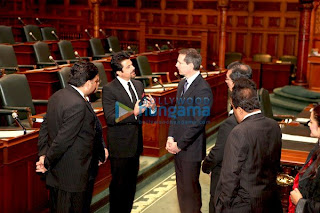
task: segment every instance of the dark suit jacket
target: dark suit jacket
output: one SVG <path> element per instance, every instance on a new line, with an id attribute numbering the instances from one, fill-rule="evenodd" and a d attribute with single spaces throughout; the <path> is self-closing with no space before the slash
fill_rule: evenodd
<path id="1" fill-rule="evenodd" d="M 212 172 L 211 176 L 210 193 L 212 195 L 214 195 L 216 187 L 217 184 L 220 176 L 220 173 L 222 165 L 224 151 L 226 142 L 229 135 L 232 130 L 238 123 L 233 113 L 231 116 L 227 118 L 224 122 L 219 128 L 217 139 L 215 145 L 211 150 L 209 154 L 205 158 L 202 165 L 202 171 L 208 174 Z"/>
<path id="2" fill-rule="evenodd" d="M 276 121 L 265 117 L 260 113 L 248 117 L 235 127 L 231 132 L 226 143 L 220 178 L 215 194 L 216 212 L 282 212 L 280 197 L 277 191 L 276 177 L 279 170 L 282 141 L 281 140 L 281 131 Z"/>
<path id="3" fill-rule="evenodd" d="M 103 108 L 106 120 L 108 126 L 107 139 L 107 143 L 110 157 L 120 158 L 124 158 L 133 157 L 141 154 L 143 149 L 142 136 L 141 116 L 138 116 L 137 119 L 132 115 L 118 123 L 115 122 L 116 116 L 116 111 L 115 106 L 117 101 L 134 110 L 134 105 L 131 100 L 123 86 L 122 86 L 120 82 L 117 78 L 103 87 Z M 144 89 L 142 83 L 136 80 L 131 80 L 136 90 L 139 99 L 141 99 L 143 94 Z"/>
<path id="4" fill-rule="evenodd" d="M 301 213 L 307 213 L 320 212 L 320 173 L 319 168 L 317 174 L 315 178 L 310 178 L 310 174 L 309 176 L 307 170 L 303 176 L 299 178 L 299 190 L 301 193 L 304 199 L 300 199 L 298 203 L 296 209 L 296 213 L 298 209 L 302 210 Z M 319 143 L 317 143 L 308 156 L 306 163 L 310 160 L 312 156 L 319 148 Z"/>
<path id="5" fill-rule="evenodd" d="M 174 137 L 174 141 L 177 141 L 178 147 L 182 150 L 175 156 L 182 160 L 186 161 L 201 162 L 205 156 L 206 142 L 205 130 L 205 126 L 207 118 L 210 114 L 210 110 L 212 105 L 213 97 L 211 89 L 208 83 L 204 80 L 201 75 L 197 76 L 183 96 L 181 96 L 186 79 L 181 80 L 178 86 L 177 93 L 175 113 L 172 118 L 170 124 L 169 131 L 168 135 Z"/>
<path id="6" fill-rule="evenodd" d="M 97 168 L 96 166 L 98 159 L 104 160 L 104 149 L 101 138 L 97 139 L 100 135 L 96 135 L 96 126 L 97 118 L 91 106 L 75 89 L 68 85 L 65 89 L 61 89 L 52 95 L 49 101 L 46 115 L 40 129 L 38 146 L 39 148 L 39 156 L 45 155 L 45 166 L 48 170 L 46 181 L 49 186 L 70 192 L 81 192 L 86 190 L 89 177 L 89 172 L 93 167 Z"/>

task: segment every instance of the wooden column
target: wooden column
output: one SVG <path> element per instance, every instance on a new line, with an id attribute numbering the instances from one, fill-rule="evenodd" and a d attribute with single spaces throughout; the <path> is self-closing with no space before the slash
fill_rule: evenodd
<path id="1" fill-rule="evenodd" d="M 229 0 L 218 0 L 218 8 L 220 12 L 220 19 L 221 17 L 220 25 L 219 44 L 219 65 L 220 69 L 223 69 L 225 66 L 225 58 L 226 40 L 226 27 L 227 15 L 227 11 Z"/>
<path id="2" fill-rule="evenodd" d="M 142 53 L 146 51 L 146 40 L 145 36 L 146 34 L 146 21 L 142 20 L 140 23 L 139 41 L 139 53 Z"/>
<path id="3" fill-rule="evenodd" d="M 298 55 L 297 59 L 298 59 L 297 65 L 296 80 L 294 83 L 296 85 L 307 86 L 307 82 L 306 78 L 307 74 L 307 66 L 308 60 L 309 46 L 310 30 L 310 26 L 311 14 L 313 6 L 313 0 L 299 0 L 301 12 L 300 13 L 299 39 L 298 50 Z"/>
<path id="4" fill-rule="evenodd" d="M 97 38 L 99 37 L 99 28 L 100 30 L 99 21 L 99 7 L 102 0 L 91 0 L 93 13 L 93 23 L 94 37 Z"/>

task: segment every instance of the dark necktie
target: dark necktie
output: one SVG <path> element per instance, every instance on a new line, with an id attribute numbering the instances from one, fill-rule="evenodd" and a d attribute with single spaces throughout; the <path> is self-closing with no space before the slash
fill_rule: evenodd
<path id="1" fill-rule="evenodd" d="M 135 94 L 131 86 L 131 84 L 129 81 L 128 84 L 129 90 L 132 98 L 132 102 L 134 105 L 137 101 Z"/>
<path id="2" fill-rule="evenodd" d="M 183 90 L 181 96 L 183 96 L 187 90 L 188 86 L 188 84 L 187 79 L 184 84 Z"/>

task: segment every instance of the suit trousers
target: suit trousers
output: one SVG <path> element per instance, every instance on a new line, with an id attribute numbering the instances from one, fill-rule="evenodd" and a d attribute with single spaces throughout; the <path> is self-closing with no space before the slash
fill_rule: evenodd
<path id="1" fill-rule="evenodd" d="M 111 166 L 112 179 L 109 187 L 110 193 L 110 213 L 130 213 L 132 208 L 133 203 L 136 189 L 137 178 L 139 167 L 139 155 L 134 157 L 126 158 L 110 158 Z"/>
<path id="2" fill-rule="evenodd" d="M 49 205 L 50 209 L 50 213 L 81 213 L 79 212 L 85 213 L 89 213 L 90 211 L 90 207 L 89 205 L 89 210 L 87 206 L 85 206 L 89 203 L 86 201 L 88 194 L 89 193 L 85 191 L 83 192 L 69 192 L 52 187 L 49 187 L 50 193 Z"/>
<path id="3" fill-rule="evenodd" d="M 175 159 L 175 170 L 176 174 L 177 192 L 180 209 L 181 213 L 200 213 L 202 204 L 201 203 L 201 189 L 199 181 L 201 162 L 195 162 L 183 161 L 176 156 Z"/>

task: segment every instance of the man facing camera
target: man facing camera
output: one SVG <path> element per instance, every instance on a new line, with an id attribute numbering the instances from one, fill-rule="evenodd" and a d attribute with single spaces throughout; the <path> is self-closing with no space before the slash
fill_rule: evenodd
<path id="1" fill-rule="evenodd" d="M 259 106 L 256 87 L 255 83 L 250 80 L 244 78 L 234 81 L 234 86 L 232 92 L 232 105 L 235 117 L 239 124 L 232 130 L 228 137 L 225 147 L 221 173 L 215 195 L 215 202 L 216 212 L 235 212 L 239 213 L 256 212 L 282 212 L 282 208 L 279 194 L 277 190 L 276 178 L 280 167 L 280 159 L 282 142 L 281 139 L 281 131 L 277 122 L 262 115 Z"/>
<path id="2" fill-rule="evenodd" d="M 210 114 L 213 96 L 210 86 L 202 77 L 199 70 L 202 58 L 200 54 L 194 49 L 186 49 L 180 50 L 176 66 L 179 70 L 179 74 L 185 76 L 185 79 L 181 80 L 177 88 L 176 105 L 176 114 L 171 118 L 166 148 L 169 153 L 174 154 L 178 201 L 181 213 L 197 213 L 201 212 L 201 189 L 199 181 L 201 162 L 205 156 L 206 142 L 205 127 L 207 119 Z"/>
<path id="3" fill-rule="evenodd" d="M 98 69 L 95 65 L 89 62 L 77 62 L 71 69 L 70 78 L 67 87 L 58 91 L 52 95 L 49 101 L 46 115 L 40 129 L 38 146 L 40 159 L 36 164 L 36 171 L 46 173 L 46 183 L 49 187 L 50 191 L 50 212 L 90 212 L 90 206 L 95 177 L 98 171 L 98 162 L 104 163 L 108 155 L 102 136 L 102 127 L 93 109 L 86 98 L 97 90 L 99 83 Z"/>
<path id="4" fill-rule="evenodd" d="M 137 176 L 139 168 L 139 158 L 143 148 L 142 133 L 142 114 L 146 110 L 151 110 L 151 114 L 155 114 L 156 110 L 155 100 L 150 96 L 140 104 L 144 91 L 143 84 L 139 81 L 133 79 L 135 76 L 135 69 L 129 55 L 125 52 L 119 52 L 112 57 L 111 64 L 112 69 L 116 77 L 114 80 L 103 87 L 103 107 L 106 120 L 108 126 L 107 141 L 110 156 L 112 179 L 109 187 L 110 193 L 110 213 L 130 213 L 132 208 L 136 188 Z M 119 107 L 125 105 L 133 110 L 119 117 Z"/>

